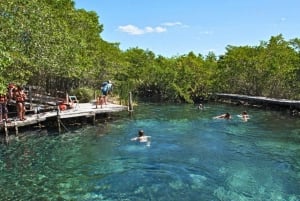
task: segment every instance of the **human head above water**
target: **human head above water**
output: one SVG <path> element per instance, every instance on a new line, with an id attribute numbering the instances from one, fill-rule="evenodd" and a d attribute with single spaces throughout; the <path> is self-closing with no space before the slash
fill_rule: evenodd
<path id="1" fill-rule="evenodd" d="M 139 130 L 138 134 L 140 137 L 144 135 L 144 131 L 143 130 Z"/>
<path id="2" fill-rule="evenodd" d="M 224 114 L 226 115 L 223 117 L 227 118 L 230 118 L 230 114 L 228 112 Z"/>

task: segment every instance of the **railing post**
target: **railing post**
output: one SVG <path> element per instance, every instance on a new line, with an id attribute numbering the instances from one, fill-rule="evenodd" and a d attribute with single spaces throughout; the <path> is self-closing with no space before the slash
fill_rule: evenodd
<path id="1" fill-rule="evenodd" d="M 4 123 L 5 137 L 5 143 L 8 144 L 9 140 L 8 132 L 7 123 L 4 119 Z"/>
<path id="2" fill-rule="evenodd" d="M 129 112 L 133 112 L 133 107 L 132 98 L 132 94 L 133 93 L 129 92 L 129 96 L 128 105 L 128 110 Z"/>
<path id="3" fill-rule="evenodd" d="M 60 110 L 58 105 L 57 110 L 57 122 L 59 135 L 61 133 L 61 129 L 60 118 Z"/>
<path id="4" fill-rule="evenodd" d="M 33 103 L 32 98 L 32 88 L 33 87 L 29 86 L 29 93 L 28 91 L 29 95 L 30 106 L 30 110 L 34 109 L 33 108 L 32 103 L 33 105 L 32 101 Z"/>

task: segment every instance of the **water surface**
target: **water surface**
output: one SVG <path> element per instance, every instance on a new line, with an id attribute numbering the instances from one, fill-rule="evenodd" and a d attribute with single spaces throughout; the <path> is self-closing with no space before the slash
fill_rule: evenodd
<path id="1" fill-rule="evenodd" d="M 50 134 L 46 131 L 25 133 L 7 147 L 0 144 L 0 190 L 1 200 L 140 200 L 187 200 L 259 201 L 300 201 L 300 121 L 278 112 L 224 105 L 212 104 L 206 105 L 205 110 L 198 110 L 194 105 L 172 105 L 142 104 L 135 108 L 132 117 L 123 112 L 113 118 L 114 120 L 104 124 L 100 123 L 95 126 L 87 126 L 81 129 L 60 135 Z M 129 139 L 136 136 L 139 129 L 143 129 L 147 135 L 151 135 L 151 142 L 150 147 L 143 143 L 134 142 Z M 212 117 L 229 111 L 234 116 L 232 120 L 214 119 Z M 246 109 L 250 115 L 250 119 L 247 123 L 242 121 L 236 116 Z"/>

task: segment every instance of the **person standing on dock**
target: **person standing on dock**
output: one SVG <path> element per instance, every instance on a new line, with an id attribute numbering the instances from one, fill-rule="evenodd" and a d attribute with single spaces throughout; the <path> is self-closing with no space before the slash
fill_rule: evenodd
<path id="1" fill-rule="evenodd" d="M 7 123 L 8 119 L 8 115 L 7 102 L 7 94 L 3 93 L 0 93 L 0 124 L 3 120 L 4 119 Z"/>
<path id="2" fill-rule="evenodd" d="M 25 117 L 25 110 L 26 112 L 25 103 L 26 95 L 22 87 L 20 86 L 18 86 L 14 92 L 14 98 L 16 101 L 17 111 L 19 120 L 22 121 L 26 120 Z"/>
<path id="3" fill-rule="evenodd" d="M 104 104 L 107 105 L 108 99 L 108 94 L 111 93 L 113 86 L 112 88 L 112 83 L 109 79 L 108 81 L 102 83 L 101 88 L 102 95 L 104 96 Z"/>
<path id="4" fill-rule="evenodd" d="M 16 87 L 15 84 L 11 83 L 10 82 L 7 88 L 8 98 L 8 103 L 9 103 L 13 100 L 14 96 L 13 98 L 14 94 L 14 91 Z"/>

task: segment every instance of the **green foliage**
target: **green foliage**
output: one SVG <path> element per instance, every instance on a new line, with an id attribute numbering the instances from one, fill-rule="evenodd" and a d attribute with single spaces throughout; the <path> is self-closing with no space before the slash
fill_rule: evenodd
<path id="1" fill-rule="evenodd" d="M 84 88 L 77 88 L 73 90 L 71 90 L 70 95 L 75 95 L 79 101 L 79 102 L 83 103 L 87 103 L 94 99 L 95 97 L 94 98 L 95 93 L 94 95 L 94 90 L 90 88 L 82 87 Z"/>
<path id="2" fill-rule="evenodd" d="M 285 41 L 281 35 L 272 37 L 268 42 L 263 42 L 257 47 L 248 47 L 250 46 L 238 47 L 228 46 L 226 54 L 219 59 L 218 68 L 216 80 L 218 80 L 218 91 L 232 93 L 236 93 L 249 95 L 264 96 L 278 98 L 297 98 L 299 93 L 300 80 L 297 74 L 299 71 L 299 54 L 293 48 L 293 44 L 298 40 L 292 40 L 292 42 Z"/>

